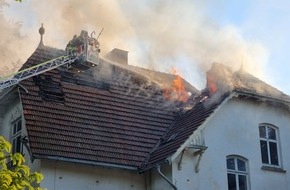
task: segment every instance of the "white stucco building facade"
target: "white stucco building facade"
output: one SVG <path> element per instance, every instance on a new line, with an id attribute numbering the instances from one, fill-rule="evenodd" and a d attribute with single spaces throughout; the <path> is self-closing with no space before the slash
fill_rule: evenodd
<path id="1" fill-rule="evenodd" d="M 186 148 L 181 160 L 181 153 L 177 155 L 173 155 L 172 170 L 172 178 L 178 189 L 218 189 L 228 189 L 227 166 L 227 157 L 240 158 L 245 160 L 246 165 L 247 185 L 247 189 L 259 189 L 266 190 L 279 189 L 288 190 L 290 178 L 288 174 L 290 167 L 289 163 L 290 155 L 288 149 L 290 141 L 288 135 L 290 132 L 290 117 L 289 110 L 267 104 L 262 102 L 258 103 L 250 100 L 242 100 L 234 98 L 223 103 L 207 121 L 195 131 L 193 135 L 188 139 L 202 138 L 207 148 L 202 156 L 198 166 L 199 171 L 195 173 L 195 168 L 198 161 L 198 155 L 194 157 L 193 150 Z M 277 128 L 278 152 L 279 166 L 262 163 L 259 128 L 259 124 L 269 124 Z M 177 165 L 181 164 L 181 168 Z"/>

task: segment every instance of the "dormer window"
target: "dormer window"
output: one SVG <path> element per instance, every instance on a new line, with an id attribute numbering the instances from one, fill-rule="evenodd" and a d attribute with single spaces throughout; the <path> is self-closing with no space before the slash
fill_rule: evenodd
<path id="1" fill-rule="evenodd" d="M 22 151 L 21 140 L 22 123 L 22 121 L 20 117 L 19 119 L 18 119 L 12 123 L 12 153 L 20 152 Z"/>
<path id="2" fill-rule="evenodd" d="M 272 125 L 268 124 L 260 124 L 259 128 L 260 140 L 260 144 L 261 152 L 262 162 L 264 165 L 277 166 L 281 166 L 280 162 L 279 153 L 279 143 L 278 132 L 278 128 Z"/>

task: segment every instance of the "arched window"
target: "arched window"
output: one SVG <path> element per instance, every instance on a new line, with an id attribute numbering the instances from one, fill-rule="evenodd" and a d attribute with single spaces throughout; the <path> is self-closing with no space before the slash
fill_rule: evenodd
<path id="1" fill-rule="evenodd" d="M 262 163 L 266 165 L 276 166 L 280 166 L 279 150 L 278 129 L 278 128 L 272 125 L 268 124 L 261 124 L 259 125 L 260 145 L 261 151 Z"/>
<path id="2" fill-rule="evenodd" d="M 228 156 L 227 159 L 227 172 L 228 186 L 228 190 L 249 190 L 248 170 L 247 163 L 246 159 L 243 158 L 239 156 Z"/>

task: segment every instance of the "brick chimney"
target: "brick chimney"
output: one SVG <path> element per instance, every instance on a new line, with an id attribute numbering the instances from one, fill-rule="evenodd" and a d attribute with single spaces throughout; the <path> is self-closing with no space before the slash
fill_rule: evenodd
<path id="1" fill-rule="evenodd" d="M 113 50 L 106 55 L 106 58 L 113 62 L 120 63 L 118 64 L 128 65 L 128 51 L 123 50 L 116 48 L 113 49 Z"/>

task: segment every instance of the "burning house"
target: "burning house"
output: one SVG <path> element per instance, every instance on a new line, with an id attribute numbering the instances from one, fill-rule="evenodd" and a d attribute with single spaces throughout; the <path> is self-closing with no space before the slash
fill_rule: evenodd
<path id="1" fill-rule="evenodd" d="M 128 65 L 126 51 L 114 49 L 106 59 L 98 57 L 99 44 L 84 31 L 79 37 L 75 37 L 68 46 L 66 51 L 44 46 L 43 41 L 23 65 L 22 70 L 29 71 L 40 63 L 59 62 L 55 58 L 61 57 L 59 65 L 51 69 L 44 69 L 29 75 L 14 84 L 6 80 L 4 84 L 13 84 L 0 92 L 0 133 L 12 142 L 14 152 L 22 152 L 33 170 L 40 171 L 45 177 L 40 186 L 53 190 L 76 189 L 128 189 L 147 190 L 176 189 L 182 190 L 193 189 L 226 189 L 233 190 L 266 189 L 270 190 L 276 188 L 283 190 L 289 189 L 290 152 L 286 149 L 290 146 L 289 136 L 290 128 L 289 96 L 242 70 L 234 72 L 221 64 L 214 64 L 207 74 L 207 87 L 200 92 L 177 75 L 161 73 Z M 69 58 L 67 63 L 61 64 L 69 53 L 76 59 Z M 93 49 L 88 49 L 88 44 L 93 45 Z M 84 44 L 80 38 L 88 39 Z"/>

